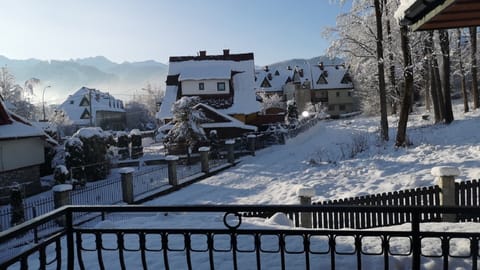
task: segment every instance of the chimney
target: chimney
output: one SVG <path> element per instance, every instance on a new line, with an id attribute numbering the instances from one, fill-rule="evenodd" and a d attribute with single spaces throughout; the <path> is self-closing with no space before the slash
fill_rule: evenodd
<path id="1" fill-rule="evenodd" d="M 321 62 L 319 63 L 319 67 L 322 71 L 324 69 L 324 65 L 323 62 Z"/>
<path id="2" fill-rule="evenodd" d="M 264 71 L 267 72 L 269 71 L 269 68 L 267 64 L 264 68 Z"/>
<path id="3" fill-rule="evenodd" d="M 199 50 L 199 56 L 201 57 L 205 57 L 206 55 L 206 51 L 205 50 L 201 50 L 200 52 Z"/>
<path id="4" fill-rule="evenodd" d="M 224 56 L 228 56 L 229 54 L 229 49 L 223 49 L 223 54 Z"/>

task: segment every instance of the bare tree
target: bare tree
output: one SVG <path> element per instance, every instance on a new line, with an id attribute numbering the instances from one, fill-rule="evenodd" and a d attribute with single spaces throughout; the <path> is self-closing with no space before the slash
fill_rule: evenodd
<path id="1" fill-rule="evenodd" d="M 475 109 L 479 108 L 480 104 L 479 103 L 478 82 L 477 73 L 477 28 L 475 27 L 470 27 L 469 30 L 470 35 L 471 55 L 471 70 L 472 82 L 471 86 L 472 86 L 471 92 L 472 92 L 473 105 L 474 109 Z"/>
<path id="2" fill-rule="evenodd" d="M 412 102 L 413 86 L 413 71 L 411 53 L 409 46 L 408 29 L 407 25 L 401 25 L 401 45 L 403 54 L 404 62 L 404 72 L 405 88 L 402 101 L 400 115 L 396 140 L 395 144 L 397 147 L 406 146 L 408 142 L 406 134 L 408 118 Z"/>
<path id="3" fill-rule="evenodd" d="M 384 69 L 383 43 L 383 38 L 382 15 L 382 10 L 380 0 L 374 0 L 377 38 L 376 39 L 376 50 L 378 71 L 379 85 L 380 104 L 381 124 L 381 136 L 382 140 L 387 141 L 389 140 L 388 130 L 388 126 L 386 96 L 385 76 Z"/>
<path id="4" fill-rule="evenodd" d="M 451 73 L 450 62 L 450 54 L 449 35 L 447 30 L 439 30 L 440 47 L 441 47 L 443 62 L 443 92 L 445 108 L 445 123 L 450 124 L 454 119 L 451 100 L 451 94 L 450 77 Z"/>

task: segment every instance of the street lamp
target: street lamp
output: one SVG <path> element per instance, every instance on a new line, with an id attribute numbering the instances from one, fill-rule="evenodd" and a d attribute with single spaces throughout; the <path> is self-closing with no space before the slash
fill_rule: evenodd
<path id="1" fill-rule="evenodd" d="M 52 87 L 49 85 L 45 87 L 44 87 L 42 95 L 42 99 L 43 111 L 43 122 L 47 121 L 46 120 L 45 105 L 44 97 L 45 93 L 45 91 L 46 89 Z"/>

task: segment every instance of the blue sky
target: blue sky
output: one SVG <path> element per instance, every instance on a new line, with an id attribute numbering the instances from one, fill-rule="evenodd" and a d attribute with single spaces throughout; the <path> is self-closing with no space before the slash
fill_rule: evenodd
<path id="1" fill-rule="evenodd" d="M 32 58 L 61 60 L 102 55 L 116 62 L 131 61 L 139 61 L 151 59 L 166 63 L 171 55 L 195 55 L 198 50 L 205 50 L 209 53 L 220 53 L 223 48 L 229 48 L 232 53 L 254 52 L 256 65 L 263 65 L 293 58 L 308 58 L 324 54 L 328 41 L 323 39 L 321 34 L 324 27 L 335 25 L 335 18 L 341 11 L 340 4 L 332 4 L 330 0 L 127 0 L 7 0 L 2 2 L 0 55 L 18 59 Z"/>

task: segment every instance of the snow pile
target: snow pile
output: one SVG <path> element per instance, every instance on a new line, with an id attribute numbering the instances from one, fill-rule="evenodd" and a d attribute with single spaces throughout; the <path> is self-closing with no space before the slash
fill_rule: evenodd
<path id="1" fill-rule="evenodd" d="M 77 131 L 73 136 L 74 137 L 79 137 L 90 138 L 95 136 L 102 137 L 100 138 L 106 137 L 106 135 L 100 127 L 85 127 L 87 128 L 82 128 Z"/>
<path id="2" fill-rule="evenodd" d="M 266 224 L 273 225 L 277 225 L 284 226 L 293 227 L 293 222 L 288 218 L 286 214 L 282 213 L 275 213 L 274 215 L 269 218 L 268 217 L 265 221 Z"/>

